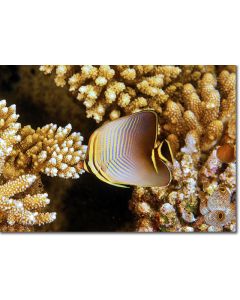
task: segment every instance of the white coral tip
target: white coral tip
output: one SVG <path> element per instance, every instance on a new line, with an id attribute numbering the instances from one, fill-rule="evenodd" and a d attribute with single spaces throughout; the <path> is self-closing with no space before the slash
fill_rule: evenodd
<path id="1" fill-rule="evenodd" d="M 52 212 L 54 213 L 51 213 L 51 219 L 54 220 L 56 219 L 56 212 Z"/>
<path id="2" fill-rule="evenodd" d="M 4 99 L 2 100 L 0 100 L 0 104 L 1 106 L 5 106 L 6 104 L 6 100 Z"/>
<path id="3" fill-rule="evenodd" d="M 37 177 L 34 175 L 26 175 L 26 181 L 31 184 L 35 181 Z"/>

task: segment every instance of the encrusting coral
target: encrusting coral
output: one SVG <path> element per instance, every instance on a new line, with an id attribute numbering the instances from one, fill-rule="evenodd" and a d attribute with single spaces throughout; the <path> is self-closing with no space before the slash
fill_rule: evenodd
<path id="1" fill-rule="evenodd" d="M 119 66 L 41 66 L 40 70 L 46 74 L 55 73 L 55 82 L 57 86 L 68 86 L 70 92 L 85 105 L 88 118 L 94 118 L 97 123 L 108 119 L 115 119 L 141 110 L 150 109 L 158 112 L 160 125 L 159 132 L 159 140 L 165 138 L 170 142 L 175 158 L 172 166 L 173 180 L 167 188 L 134 188 L 133 195 L 130 204 L 130 208 L 136 216 L 136 231 L 153 231 L 186 232 L 199 231 L 203 232 L 236 231 L 235 201 L 236 185 L 236 66 L 126 66 Z"/>
<path id="2" fill-rule="evenodd" d="M 221 231 L 223 226 L 231 223 L 235 218 L 235 212 L 236 210 L 235 203 L 231 203 L 231 191 L 222 184 L 211 196 L 201 199 L 200 210 L 201 214 L 204 215 L 204 222 L 210 226 L 208 230 L 214 232 Z"/>
<path id="3" fill-rule="evenodd" d="M 70 134 L 71 126 L 67 125 L 64 129 L 52 124 L 33 130 L 29 125 L 21 128 L 21 124 L 17 122 L 18 117 L 15 104 L 7 108 L 6 101 L 2 100 L 0 103 L 0 202 L 0 231 L 9 232 L 26 232 L 31 231 L 33 225 L 42 225 L 54 221 L 56 217 L 56 213 L 45 212 L 44 209 L 51 202 L 48 198 L 48 194 L 44 192 L 40 176 L 40 172 L 44 173 L 50 176 L 59 176 L 65 178 L 78 178 L 83 171 L 79 166 L 79 162 L 84 159 L 86 148 L 82 143 L 83 139 L 79 132 Z"/>

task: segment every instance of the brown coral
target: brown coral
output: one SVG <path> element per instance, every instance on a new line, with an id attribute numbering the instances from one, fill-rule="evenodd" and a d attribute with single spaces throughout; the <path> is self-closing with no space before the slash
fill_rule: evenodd
<path id="1" fill-rule="evenodd" d="M 21 231 L 22 232 L 27 232 L 31 231 L 33 225 L 42 225 L 54 221 L 56 217 L 56 213 L 45 212 L 45 208 L 51 202 L 48 198 L 48 194 L 44 192 L 39 175 L 39 171 L 51 176 L 58 176 L 66 178 L 77 178 L 83 171 L 78 165 L 79 161 L 84 159 L 86 147 L 82 145 L 82 137 L 79 132 L 70 134 L 71 129 L 70 125 L 62 128 L 52 124 L 39 128 L 35 131 L 29 125 L 21 129 L 21 124 L 17 122 L 18 117 L 15 104 L 7 108 L 6 101 L 2 100 L 0 103 L 0 201 L 0 231 L 9 232 Z"/>
<path id="2" fill-rule="evenodd" d="M 58 86 L 63 86 L 68 84 L 70 90 L 76 97 L 80 101 L 85 105 L 88 118 L 93 118 L 98 122 L 102 121 L 107 112 L 111 119 L 118 117 L 123 113 L 129 114 L 143 108 L 149 108 L 158 110 L 161 105 L 166 102 L 169 96 L 162 90 L 163 86 L 168 84 L 177 78 L 181 71 L 180 67 L 170 66 L 129 66 L 125 65 L 117 66 L 90 66 L 41 66 L 40 70 L 46 74 L 50 74 L 55 70 L 56 72 L 55 81 Z"/>
<path id="3" fill-rule="evenodd" d="M 32 129 L 31 126 L 24 126 L 19 132 L 21 137 L 21 141 L 14 150 L 5 165 L 4 171 L 4 175 L 10 177 L 15 176 L 17 172 L 19 175 L 24 174 L 27 170 L 34 174 L 40 172 L 42 172 L 50 176 L 57 176 L 65 178 L 79 178 L 79 175 L 84 171 L 76 167 L 81 160 L 84 160 L 86 150 L 86 146 L 82 145 L 83 139 L 79 132 L 70 134 L 71 126 L 69 123 L 65 128 L 59 127 L 54 124 L 50 124 L 38 129 L 36 130 Z"/>
<path id="4" fill-rule="evenodd" d="M 6 106 L 6 101 L 2 100 L 0 103 L 0 125 L 1 123 L 0 132 L 0 176 L 2 184 L 0 187 L 0 231 L 16 231 L 13 229 L 9 228 L 17 223 L 17 230 L 24 231 L 29 231 L 28 225 L 41 225 L 52 222 L 56 218 L 56 213 L 48 213 L 40 212 L 39 210 L 45 207 L 50 202 L 46 193 L 32 195 L 28 194 L 22 198 L 13 199 L 12 197 L 21 193 L 23 193 L 35 182 L 37 178 L 35 175 L 25 174 L 13 180 L 6 181 L 6 179 L 3 174 L 6 160 L 11 154 L 15 145 L 20 142 L 21 137 L 17 134 L 20 128 L 20 123 L 17 123 L 18 116 L 15 112 L 16 107 L 13 105 L 9 107 Z"/>
<path id="5" fill-rule="evenodd" d="M 13 199 L 12 197 L 17 194 L 24 192 L 33 184 L 36 179 L 36 175 L 22 175 L 16 179 L 8 182 L 0 187 L 0 203 L 1 223 L 0 221 L 1 226 L 6 226 L 6 224 L 11 226 L 16 224 L 28 227 L 34 225 L 42 225 L 54 221 L 56 217 L 56 213 L 42 212 L 38 212 L 51 202 L 50 201 L 46 193 L 42 194 L 38 194 L 32 195 L 27 194 L 25 197 L 18 199 Z M 28 228 L 25 230 L 28 231 Z"/>
<path id="6" fill-rule="evenodd" d="M 230 222 L 214 229 L 201 213 L 199 209 L 202 199 L 208 199 L 223 185 L 230 190 L 232 196 L 236 188 L 236 163 L 228 161 L 224 164 L 217 158 L 217 149 L 221 146 L 229 144 L 235 152 L 236 138 L 236 68 L 232 66 L 207 66 L 201 65 L 199 66 L 72 66 L 42 66 L 41 70 L 47 74 L 51 73 L 56 70 L 55 83 L 60 86 L 68 85 L 70 91 L 86 106 L 87 116 L 94 118 L 98 123 L 108 117 L 115 119 L 126 114 L 130 114 L 138 110 L 153 109 L 158 113 L 160 122 L 159 139 L 167 138 L 173 150 L 175 159 L 172 167 L 173 181 L 164 191 L 158 187 L 150 189 L 135 188 L 129 208 L 136 214 L 136 229 L 140 231 L 171 231 L 180 232 L 203 231 L 234 231 L 234 217 Z M 231 200 L 231 208 L 235 201 Z"/>
<path id="7" fill-rule="evenodd" d="M 169 92 L 170 98 L 162 108 L 165 120 L 162 121 L 161 136 L 167 136 L 174 150 L 175 158 L 173 165 L 173 181 L 165 191 L 163 196 L 159 197 L 156 206 L 156 196 L 150 194 L 149 189 L 142 190 L 140 195 L 136 188 L 130 206 L 138 217 L 137 230 L 147 231 L 151 228 L 156 231 L 206 231 L 210 232 L 223 231 L 235 231 L 236 224 L 235 215 L 235 201 L 232 197 L 236 190 L 236 165 L 231 158 L 235 155 L 236 135 L 236 74 L 226 67 L 216 68 L 202 68 L 200 73 L 195 67 L 191 69 L 184 66 L 181 73 L 178 77 L 179 84 L 173 82 L 164 90 Z M 176 212 L 178 221 L 172 222 L 170 228 L 167 221 L 163 222 L 161 207 L 163 205 L 172 205 Z M 140 203 L 145 200 L 151 208 L 151 213 L 147 212 L 143 220 L 136 203 Z M 227 199 L 221 207 L 216 204 L 223 189 L 229 191 Z M 224 153 L 224 165 L 217 155 L 217 151 L 224 148 L 231 149 L 231 153 Z M 153 218 L 156 214 L 160 215 L 160 219 Z M 215 202 L 215 207 L 210 205 Z"/>

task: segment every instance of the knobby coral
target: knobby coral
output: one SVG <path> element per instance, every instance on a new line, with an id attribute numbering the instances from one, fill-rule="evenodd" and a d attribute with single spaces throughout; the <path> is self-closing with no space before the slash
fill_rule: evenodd
<path id="1" fill-rule="evenodd" d="M 235 202 L 236 182 L 236 159 L 235 155 L 236 139 L 236 76 L 234 69 L 219 67 L 212 71 L 202 72 L 196 80 L 191 79 L 190 83 L 185 83 L 185 78 L 178 76 L 178 83 L 174 83 L 175 86 L 181 86 L 181 92 L 172 95 L 163 108 L 163 114 L 161 134 L 159 138 L 166 137 L 172 145 L 175 158 L 172 168 L 173 180 L 167 188 L 135 188 L 130 203 L 130 207 L 137 217 L 136 231 L 158 231 L 181 232 L 203 231 L 214 232 L 236 230 L 236 206 Z M 170 90 L 171 85 L 166 89 Z"/>
<path id="2" fill-rule="evenodd" d="M 120 117 L 123 114 L 129 114 L 144 108 L 149 108 L 161 112 L 161 105 L 167 101 L 168 96 L 162 89 L 164 85 L 168 84 L 180 74 L 181 70 L 179 67 L 167 66 L 147 66 L 141 65 L 129 66 L 125 65 L 113 66 L 105 65 L 97 66 L 88 65 L 73 66 L 61 65 L 57 66 L 49 65 L 47 66 L 41 66 L 40 70 L 47 74 L 56 71 L 55 80 L 56 85 L 62 87 L 67 84 L 71 93 L 80 101 L 85 105 L 88 118 L 94 118 L 97 122 L 101 122 L 106 114 L 113 120 Z"/>
<path id="3" fill-rule="evenodd" d="M 70 134 L 71 126 L 67 125 L 64 129 L 52 124 L 33 130 L 29 125 L 21 128 L 21 124 L 17 122 L 19 116 L 16 113 L 16 106 L 14 105 L 7 107 L 5 99 L 0 102 L 0 206 L 0 231 L 22 231 L 26 232 L 32 230 L 32 225 L 42 225 L 54 221 L 56 217 L 56 212 L 51 213 L 43 211 L 50 202 L 47 192 L 45 193 L 41 182 L 40 173 L 41 172 L 51 176 L 59 176 L 65 178 L 78 178 L 83 171 L 79 166 L 79 162 L 84 159 L 86 148 L 82 143 L 83 139 L 79 132 Z"/>

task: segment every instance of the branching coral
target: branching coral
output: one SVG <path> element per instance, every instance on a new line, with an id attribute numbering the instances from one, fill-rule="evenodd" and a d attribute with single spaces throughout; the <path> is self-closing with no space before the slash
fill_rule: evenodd
<path id="1" fill-rule="evenodd" d="M 22 231 L 26 232 L 31 231 L 31 226 L 36 225 L 42 225 L 54 221 L 56 217 L 56 213 L 43 212 L 45 208 L 50 202 L 48 195 L 43 192 L 39 171 L 51 176 L 58 176 L 66 178 L 78 178 L 83 171 L 81 168 L 77 167 L 79 161 L 84 159 L 86 147 L 82 145 L 82 137 L 79 132 L 70 134 L 71 128 L 70 124 L 62 128 L 52 124 L 39 128 L 35 131 L 29 125 L 21 129 L 21 124 L 17 122 L 18 117 L 15 105 L 8 107 L 6 105 L 6 100 L 0 102 L 0 201 L 0 231 L 7 231 L 11 232 L 18 231 Z"/>
<path id="2" fill-rule="evenodd" d="M 161 104 L 165 103 L 169 97 L 162 89 L 164 85 L 168 84 L 172 81 L 180 74 L 181 70 L 179 67 L 167 66 L 151 66 L 143 65 L 129 66 L 125 65 L 113 66 L 94 66 L 90 65 L 84 66 L 68 66 L 61 65 L 57 66 L 41 66 L 40 70 L 47 74 L 51 74 L 55 69 L 55 81 L 57 85 L 62 87 L 67 84 L 69 87 L 69 91 L 73 93 L 79 101 L 83 102 L 86 108 L 87 118 L 94 118 L 97 122 L 101 122 L 106 113 L 109 114 L 110 119 L 114 119 L 119 117 L 123 114 L 129 114 L 144 108 L 149 108 L 161 112 Z"/>
<path id="3" fill-rule="evenodd" d="M 236 227 L 235 210 L 236 170 L 236 161 L 222 161 L 218 154 L 220 145 L 224 151 L 232 151 L 224 156 L 228 158 L 232 157 L 236 150 L 236 66 L 119 66 L 43 66 L 39 69 L 46 74 L 55 73 L 55 83 L 59 86 L 68 86 L 70 92 L 85 105 L 87 117 L 92 118 L 99 122 L 108 118 L 113 119 L 145 109 L 153 109 L 158 113 L 160 126 L 159 139 L 167 138 L 171 145 L 175 159 L 172 167 L 173 179 L 170 185 L 166 188 L 135 188 L 129 206 L 136 216 L 136 231 L 160 231 L 181 232 L 204 231 L 235 231 Z M 215 209 L 212 203 L 223 190 L 229 192 L 229 196 L 221 207 L 216 203 Z M 220 225 L 216 223 L 216 216 L 220 217 L 225 219 Z"/>
<path id="4" fill-rule="evenodd" d="M 189 130 L 196 130 L 201 137 L 201 149 L 206 152 L 214 147 L 222 136 L 224 127 L 223 120 L 221 116 L 223 112 L 223 107 L 220 114 L 220 94 L 216 88 L 217 82 L 216 76 L 211 73 L 205 73 L 199 81 L 197 89 L 190 83 L 183 84 L 181 103 L 168 100 L 164 114 L 167 122 L 164 126 L 165 130 L 180 137 L 184 137 Z M 230 88 L 235 89 L 234 84 Z M 232 97 L 230 101 L 233 101 Z"/>
<path id="5" fill-rule="evenodd" d="M 86 146 L 82 145 L 82 141 L 83 139 L 79 132 L 70 134 L 71 126 L 69 123 L 65 128 L 59 127 L 58 129 L 56 124 L 50 124 L 36 130 L 32 129 L 31 126 L 25 126 L 20 131 L 21 141 L 14 150 L 11 156 L 7 161 L 4 170 L 5 177 L 6 176 L 12 177 L 16 172 L 20 175 L 25 173 L 26 169 L 30 170 L 34 174 L 40 172 L 42 172 L 50 176 L 57 176 L 65 178 L 79 178 L 79 175 L 84 171 L 77 167 L 79 162 L 85 158 Z"/>
<path id="6" fill-rule="evenodd" d="M 12 197 L 17 194 L 24 192 L 33 184 L 36 179 L 36 176 L 27 174 L 19 177 L 15 180 L 9 181 L 0 187 L 0 213 L 1 217 L 0 230 L 9 231 L 9 226 L 18 225 L 26 226 L 26 227 L 34 225 L 42 225 L 54 221 L 56 217 L 56 213 L 42 212 L 38 212 L 51 202 L 50 201 L 46 193 L 42 194 L 38 194 L 32 195 L 26 194 L 26 196 L 22 198 L 18 199 L 13 199 Z M 27 227 L 25 231 L 30 231 Z"/>
<path id="7" fill-rule="evenodd" d="M 236 182 L 236 166 L 233 155 L 236 144 L 236 74 L 226 67 L 212 68 L 211 71 L 207 68 L 196 76 L 190 72 L 186 77 L 186 70 L 183 66 L 181 75 L 177 78 L 178 82 L 172 82 L 166 90 L 171 94 L 164 107 L 160 139 L 165 136 L 172 146 L 175 158 L 172 168 L 173 180 L 167 188 L 144 189 L 135 188 L 130 203 L 130 207 L 137 217 L 136 231 L 161 231 L 180 232 L 203 231 L 213 232 L 224 231 L 236 231 L 236 206 L 235 202 Z M 228 161 L 222 161 L 222 157 L 233 159 Z M 178 92 L 174 93 L 174 87 L 178 88 Z M 221 158 L 219 150 L 221 145 Z"/>

